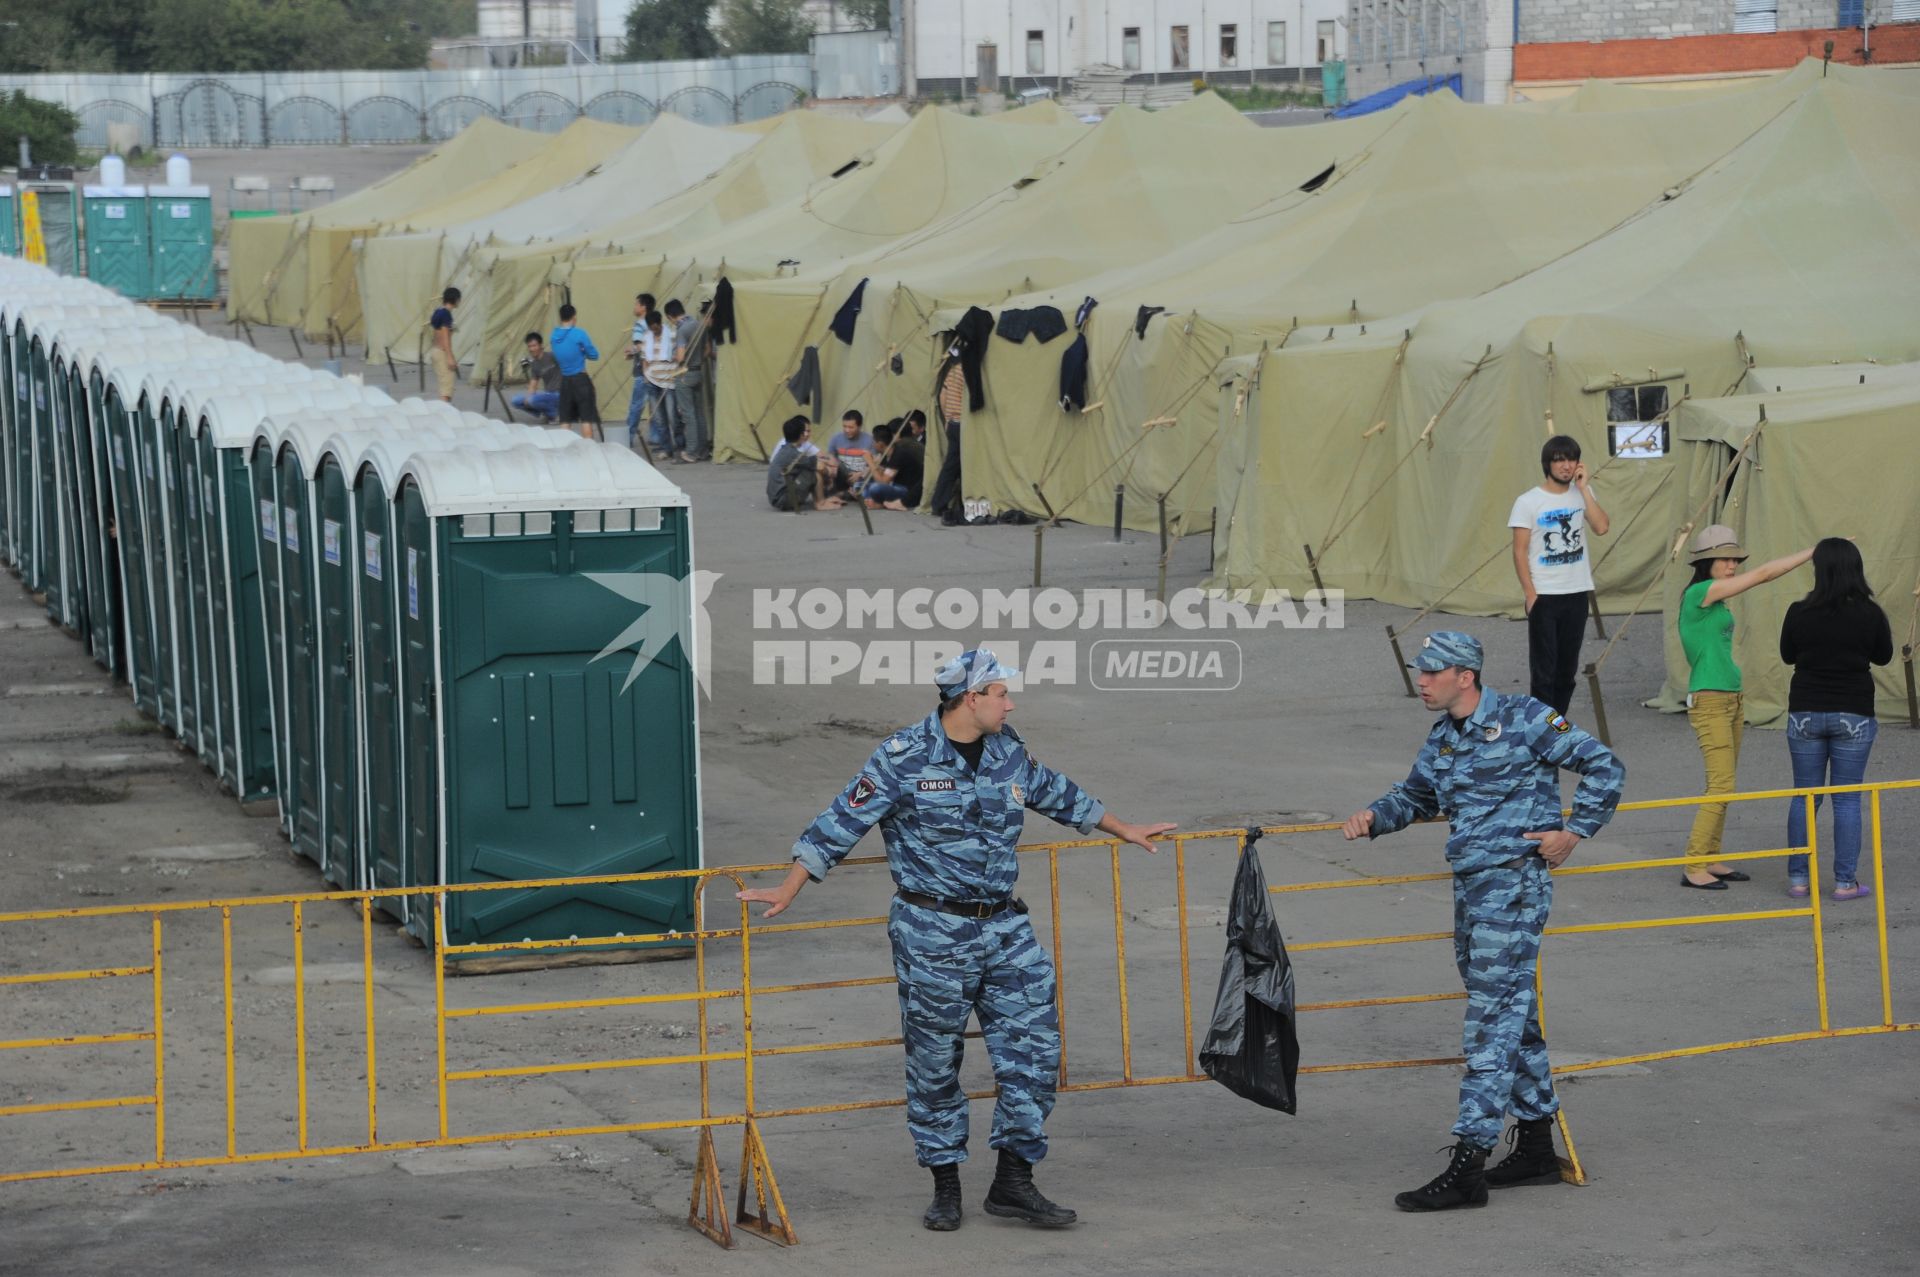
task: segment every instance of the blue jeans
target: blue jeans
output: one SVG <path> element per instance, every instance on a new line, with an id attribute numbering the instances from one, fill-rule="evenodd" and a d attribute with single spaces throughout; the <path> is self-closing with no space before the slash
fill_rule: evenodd
<path id="1" fill-rule="evenodd" d="M 864 492 L 866 499 L 882 503 L 889 501 L 905 502 L 909 491 L 904 485 L 875 481 L 868 484 Z"/>
<path id="2" fill-rule="evenodd" d="M 1795 787 L 1856 784 L 1862 782 L 1872 745 L 1877 735 L 1876 718 L 1840 712 L 1788 712 L 1787 737 Z M 1833 795 L 1833 817 L 1827 840 L 1832 849 L 1835 886 L 1856 884 L 1861 837 L 1861 794 L 1853 793 Z M 1807 838 L 1805 799 L 1794 799 L 1790 805 L 1789 845 L 1804 846 Z M 1809 857 L 1801 854 L 1788 858 L 1788 880 L 1801 884 L 1809 881 Z M 1816 810 L 1824 796 L 1815 797 Z"/>
<path id="3" fill-rule="evenodd" d="M 652 405 L 648 445 L 657 452 L 685 450 L 684 424 L 675 415 L 671 389 L 645 383 L 646 401 Z"/>
<path id="4" fill-rule="evenodd" d="M 525 411 L 548 422 L 557 421 L 559 394 L 544 390 L 514 396 L 510 401 L 511 407 Z"/>

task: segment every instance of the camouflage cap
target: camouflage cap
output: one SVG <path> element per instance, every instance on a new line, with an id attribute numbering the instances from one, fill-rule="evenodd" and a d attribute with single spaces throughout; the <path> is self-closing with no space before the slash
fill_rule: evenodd
<path id="1" fill-rule="evenodd" d="M 1478 671 L 1482 669 L 1484 658 L 1482 645 L 1478 639 L 1464 632 L 1452 631 L 1438 631 L 1423 640 L 1420 650 L 1409 664 L 1411 668 L 1427 672 L 1436 672 L 1451 666 Z"/>
<path id="2" fill-rule="evenodd" d="M 1019 676 L 1020 670 L 1002 664 L 990 649 L 980 648 L 964 652 L 938 669 L 933 677 L 943 699 L 949 700 L 996 682 L 1007 682 Z"/>

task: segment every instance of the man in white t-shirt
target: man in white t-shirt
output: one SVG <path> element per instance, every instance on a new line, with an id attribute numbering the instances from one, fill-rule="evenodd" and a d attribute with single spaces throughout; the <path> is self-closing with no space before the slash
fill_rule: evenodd
<path id="1" fill-rule="evenodd" d="M 1512 507 L 1508 525 L 1513 531 L 1513 558 L 1527 613 L 1529 637 L 1530 694 L 1564 716 L 1572 699 L 1593 579 L 1585 532 L 1604 537 L 1611 524 L 1593 495 L 1578 442 L 1561 434 L 1548 440 L 1541 451 L 1544 483 L 1521 494 Z"/>

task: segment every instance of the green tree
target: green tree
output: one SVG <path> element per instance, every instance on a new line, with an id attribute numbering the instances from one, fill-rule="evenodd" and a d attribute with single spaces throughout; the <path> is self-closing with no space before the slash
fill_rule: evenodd
<path id="1" fill-rule="evenodd" d="M 681 60 L 718 57 L 722 52 L 720 41 L 711 24 L 712 0 L 642 0 L 627 11 L 626 36 L 622 60 L 633 62 Z"/>
<path id="2" fill-rule="evenodd" d="M 736 54 L 806 53 L 815 29 L 799 0 L 721 0 L 721 33 L 727 52 Z"/>
<path id="3" fill-rule="evenodd" d="M 889 29 L 891 22 L 891 0 L 840 0 L 839 8 L 850 20 L 867 29 L 874 30 Z"/>
<path id="4" fill-rule="evenodd" d="M 77 116 L 70 110 L 59 104 L 29 97 L 17 88 L 10 96 L 0 95 L 0 137 L 12 142 L 23 134 L 28 137 L 34 162 L 40 164 L 71 164 L 78 158 L 73 134 L 80 125 Z"/>

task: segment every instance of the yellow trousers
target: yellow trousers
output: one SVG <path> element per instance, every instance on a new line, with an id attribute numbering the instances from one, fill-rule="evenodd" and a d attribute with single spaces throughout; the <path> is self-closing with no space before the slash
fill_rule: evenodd
<path id="1" fill-rule="evenodd" d="M 455 370 L 453 360 L 436 344 L 430 351 L 430 360 L 434 372 L 438 395 L 442 400 L 451 401 L 455 385 Z"/>
<path id="2" fill-rule="evenodd" d="M 1699 744 L 1705 765 L 1705 795 L 1732 793 L 1736 788 L 1737 765 L 1744 726 L 1742 694 L 1736 692 L 1704 691 L 1693 693 L 1688 718 Z M 1698 805 L 1686 849 L 1688 872 L 1701 873 L 1721 851 L 1727 803 Z"/>

